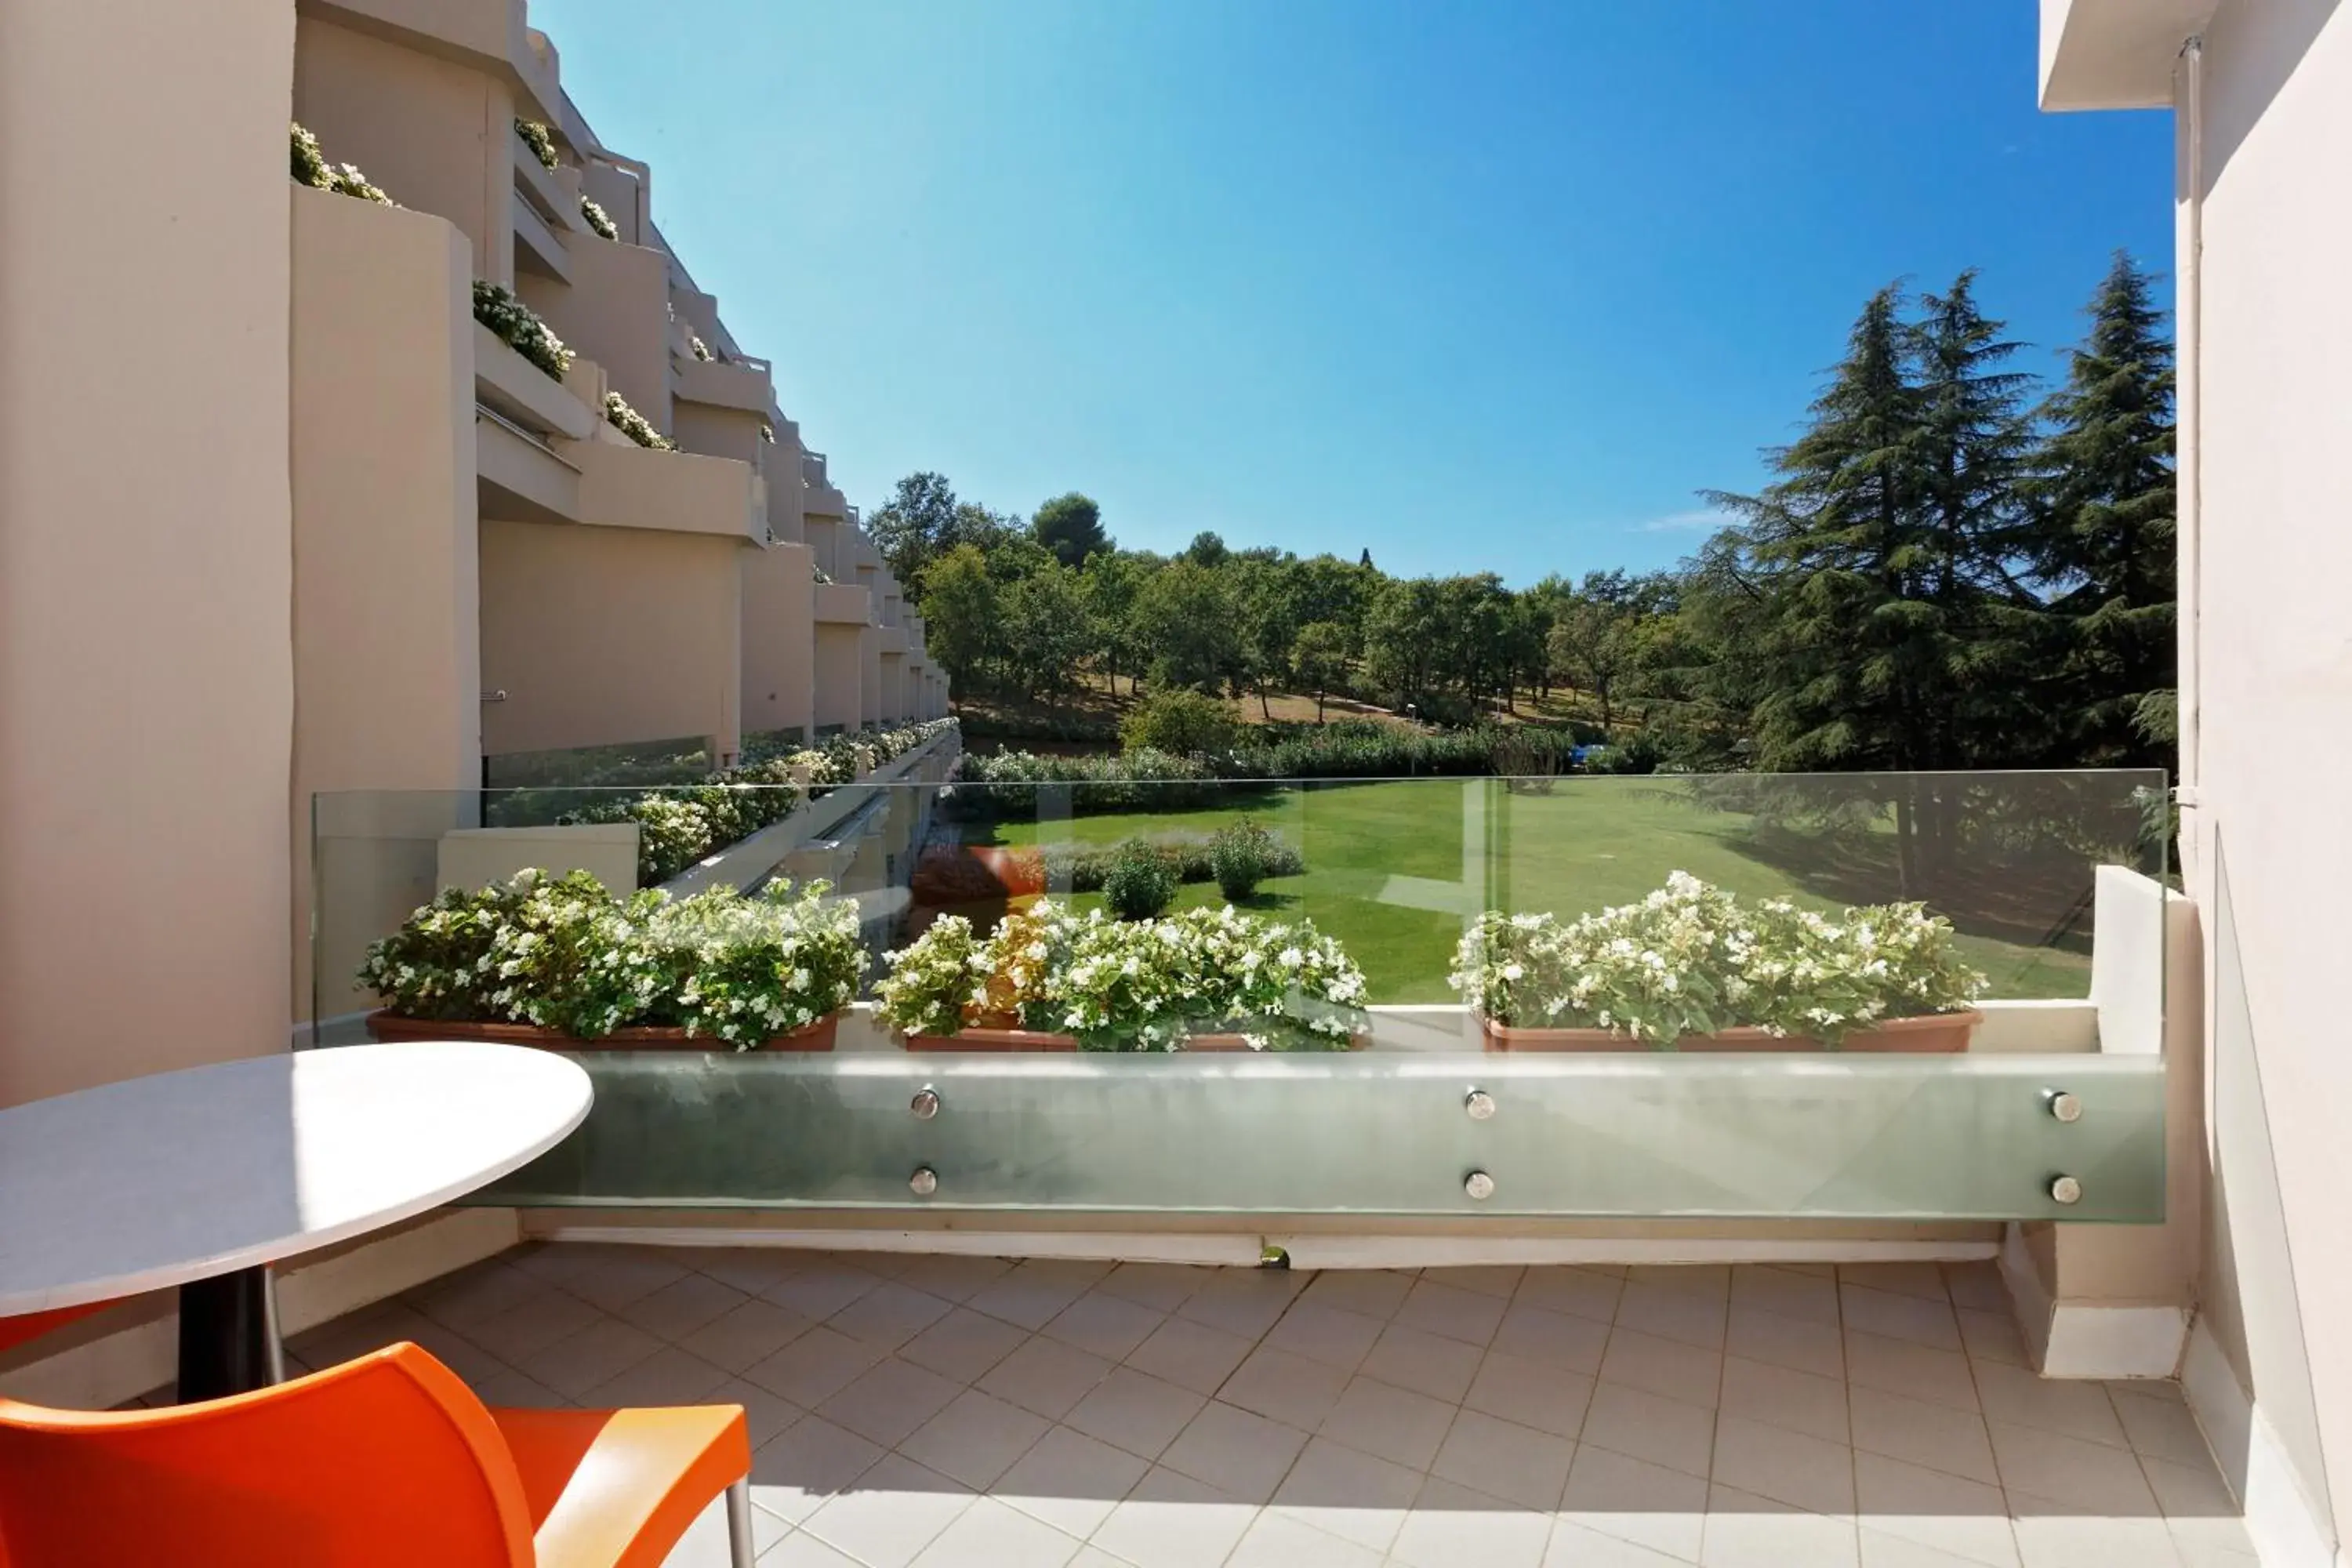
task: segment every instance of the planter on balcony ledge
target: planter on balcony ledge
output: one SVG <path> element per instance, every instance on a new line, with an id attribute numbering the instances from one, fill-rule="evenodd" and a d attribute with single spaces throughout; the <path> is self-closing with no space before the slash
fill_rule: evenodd
<path id="1" fill-rule="evenodd" d="M 1075 1035 L 1022 1029 L 1001 1018 L 986 1024 L 970 1025 L 952 1036 L 911 1034 L 905 1037 L 906 1048 L 911 1053 L 971 1053 L 1075 1052 L 1084 1048 Z M 1242 1033 L 1204 1032 L 1185 1035 L 1176 1048 L 1185 1052 L 1247 1052 L 1256 1049 Z M 1360 1050 L 1370 1043 L 1369 1033 L 1350 1035 L 1346 1049 Z"/>
<path id="2" fill-rule="evenodd" d="M 1246 1019 L 1274 1051 L 1356 1049 L 1368 1041 L 1363 976 L 1337 943 L 1305 922 L 1283 923 L 1226 909 L 1193 909 L 1156 920 L 1119 921 L 1097 910 L 1084 916 L 1044 900 L 1001 919 L 984 939 L 963 915 L 940 915 L 916 940 L 885 956 L 890 973 L 877 985 L 879 1019 L 903 1032 L 912 1051 L 1099 1049 L 1139 1052 L 1256 1049 L 1231 1025 Z M 1067 1018 L 1085 1026 L 1078 1033 L 1039 1032 L 1014 1027 L 1025 1011 L 1030 1020 Z"/>
<path id="3" fill-rule="evenodd" d="M 1015 1026 L 1011 1020 L 1000 1018 L 988 1023 L 969 1025 L 953 1035 L 909 1034 L 904 1038 L 908 1051 L 919 1053 L 950 1052 L 998 1053 L 1023 1052 L 1074 1052 L 1080 1048 L 1076 1037 L 1068 1034 L 1025 1030 Z"/>
<path id="4" fill-rule="evenodd" d="M 368 1014 L 366 1024 L 372 1039 L 381 1042 L 435 1040 L 475 1040 L 562 1051 L 657 1050 L 732 1052 L 737 1048 L 730 1042 L 707 1036 L 691 1036 L 681 1026 L 628 1026 L 601 1037 L 583 1040 L 533 1025 L 485 1021 L 449 1021 L 412 1017 L 383 1009 Z M 801 1029 L 776 1037 L 750 1048 L 767 1051 L 830 1052 L 835 1049 L 841 1014 L 834 1013 Z"/>
<path id="5" fill-rule="evenodd" d="M 1750 903 L 1679 870 L 1644 899 L 1563 921 L 1550 913 L 1486 911 L 1460 941 L 1449 980 L 1478 1019 L 1486 1049 L 1496 1052 L 1806 1051 L 1953 1054 L 1964 1051 L 1981 1015 L 1971 1006 L 1986 980 L 1961 958 L 1950 923 L 1911 902 L 1819 912 L 1780 899 Z"/>
<path id="6" fill-rule="evenodd" d="M 1645 1045 L 1616 1030 L 1589 1027 L 1517 1027 L 1502 1025 L 1483 1014 L 1477 1015 L 1486 1050 L 1496 1053 L 1638 1052 L 1662 1048 L 1687 1052 L 1802 1052 L 1830 1050 L 1855 1053 L 1962 1054 L 1982 1014 L 1973 1008 L 1959 1011 L 1890 1019 L 1871 1027 L 1848 1032 L 1834 1046 L 1803 1036 L 1775 1035 L 1759 1026 L 1732 1026 L 1713 1034 L 1685 1034 L 1664 1047 Z"/>

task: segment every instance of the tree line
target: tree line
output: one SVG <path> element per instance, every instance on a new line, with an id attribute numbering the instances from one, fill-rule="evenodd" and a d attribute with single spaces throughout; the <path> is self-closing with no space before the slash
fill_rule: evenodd
<path id="1" fill-rule="evenodd" d="M 940 474 L 910 475 L 867 521 L 877 543 L 926 616 L 929 647 L 961 692 L 1052 710 L 1088 685 L 1111 694 L 1185 687 L 1248 700 L 1269 718 L 1275 695 L 1356 699 L 1439 724 L 1571 716 L 1618 749 L 1657 764 L 1700 770 L 1910 770 L 2170 764 L 2173 736 L 2173 355 L 2150 276 L 2120 253 L 2087 306 L 2088 328 L 2053 386 L 2014 366 L 2021 346 L 1979 305 L 1972 269 L 1938 292 L 1885 287 L 1866 300 L 1795 442 L 1769 452 L 1769 482 L 1757 493 L 1704 492 L 1729 521 L 1675 570 L 1553 574 L 1516 591 L 1494 573 L 1401 579 L 1359 559 L 1232 546 L 1209 531 L 1172 556 L 1118 547 L 1095 500 L 1076 492 L 1048 500 L 1027 520 L 961 500 Z"/>

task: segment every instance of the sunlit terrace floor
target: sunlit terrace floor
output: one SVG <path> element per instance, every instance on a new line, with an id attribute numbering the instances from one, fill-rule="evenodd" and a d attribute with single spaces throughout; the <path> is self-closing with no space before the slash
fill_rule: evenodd
<path id="1" fill-rule="evenodd" d="M 758 1445 L 753 1492 L 762 1568 L 1042 1565 L 1485 1568 L 1792 1565 L 2245 1568 L 2253 1554 L 2198 1430 L 2172 1384 L 2042 1382 L 2030 1373 L 1991 1265 L 1427 1270 L 1307 1273 L 928 1257 L 548 1246 L 516 1252 L 297 1338 L 294 1354 L 319 1365 L 402 1338 L 424 1343 L 495 1404 L 741 1402 Z M 715 1510 L 671 1560 L 698 1568 L 727 1561 Z"/>

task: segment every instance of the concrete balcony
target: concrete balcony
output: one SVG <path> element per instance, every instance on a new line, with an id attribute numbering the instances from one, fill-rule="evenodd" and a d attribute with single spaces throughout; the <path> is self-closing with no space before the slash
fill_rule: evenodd
<path id="1" fill-rule="evenodd" d="M 546 37 L 529 26 L 526 0 L 299 0 L 298 12 L 497 76 L 513 92 L 516 115 L 552 124 L 561 121 L 562 104 L 559 55 Z"/>
<path id="2" fill-rule="evenodd" d="M 542 220 L 545 226 L 565 235 L 588 232 L 580 215 L 578 170 L 571 168 L 547 169 L 519 131 L 509 135 L 509 159 L 516 195 Z"/>
<path id="3" fill-rule="evenodd" d="M 567 251 L 572 281 L 567 288 L 527 270 L 518 275 L 517 290 L 566 343 L 601 366 L 614 389 L 661 432 L 673 433 L 667 254 L 658 250 L 592 237 Z"/>
<path id="4" fill-rule="evenodd" d="M 583 442 L 595 433 L 598 417 L 572 391 L 548 375 L 478 321 L 472 325 L 476 402 L 537 434 Z"/>
<path id="5" fill-rule="evenodd" d="M 589 525 L 719 536 L 756 544 L 766 543 L 765 499 L 757 476 L 747 464 L 727 458 L 643 447 L 600 439 L 570 446 L 562 454 L 580 468 L 580 521 Z"/>
<path id="6" fill-rule="evenodd" d="M 822 518 L 837 521 L 846 518 L 848 508 L 844 494 L 828 481 L 807 481 L 803 469 L 804 486 L 803 500 L 803 509 L 805 515 L 812 518 Z"/>
<path id="7" fill-rule="evenodd" d="M 865 588 L 850 584 L 835 582 L 815 584 L 815 618 L 820 625 L 845 626 L 862 627 L 867 625 L 871 612 L 870 595 Z"/>
<path id="8" fill-rule="evenodd" d="M 903 628 L 887 626 L 876 628 L 877 652 L 887 658 L 902 657 L 909 651 L 908 638 Z"/>
<path id="9" fill-rule="evenodd" d="M 771 369 L 764 362 L 747 360 L 700 360 L 690 357 L 673 366 L 673 395 L 679 401 L 733 410 L 765 418 L 774 401 Z"/>
<path id="10" fill-rule="evenodd" d="M 567 246 L 530 204 L 518 200 L 511 205 L 514 265 L 520 273 L 529 273 L 569 287 L 573 273 Z"/>

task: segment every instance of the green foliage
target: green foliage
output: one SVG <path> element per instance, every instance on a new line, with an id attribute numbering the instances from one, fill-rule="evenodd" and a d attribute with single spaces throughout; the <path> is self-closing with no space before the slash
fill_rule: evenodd
<path id="1" fill-rule="evenodd" d="M 829 899 L 823 881 L 798 891 L 781 882 L 756 897 L 720 888 L 675 902 L 656 889 L 616 897 L 585 871 L 557 878 L 528 870 L 478 890 L 450 889 L 415 912 L 397 932 L 373 944 L 358 975 L 395 1013 L 426 1019 L 528 1023 L 581 1039 L 596 1039 L 632 1025 L 670 1026 L 747 1049 L 847 1006 L 866 966 L 855 900 Z"/>
<path id="2" fill-rule="evenodd" d="M 1231 710 L 1223 701 L 1192 689 L 1157 690 L 1125 716 L 1120 727 L 1122 744 L 1129 750 L 1157 752 L 1181 756 L 1199 756 L 1232 751 L 1236 739 L 1236 725 Z"/>
<path id="3" fill-rule="evenodd" d="M 1187 557 L 1160 567 L 1142 587 L 1136 606 L 1137 626 L 1150 657 L 1150 678 L 1154 687 L 1185 687 L 1206 692 L 1221 689 L 1239 661 L 1239 646 L 1232 587 L 1223 574 Z"/>
<path id="4" fill-rule="evenodd" d="M 997 590 L 988 573 L 986 561 L 975 546 L 961 545 L 944 554 L 924 573 L 920 605 L 925 622 L 927 648 L 959 690 L 967 689 L 979 673 L 995 638 L 998 621 Z"/>
<path id="5" fill-rule="evenodd" d="M 1569 772 L 1580 731 L 1525 726 L 1435 733 L 1376 720 L 1345 720 L 1210 755 L 1186 755 L 1149 748 L 1130 749 L 1118 756 L 1062 756 L 1011 752 L 986 756 L 965 753 L 946 808 L 966 816 L 1020 815 L 1034 808 L 1036 784 L 1066 784 L 1071 810 L 1082 815 L 1158 809 L 1173 810 L 1233 802 L 1238 783 L 1286 779 L 1490 775 L 1509 763 L 1514 772 Z"/>
<path id="6" fill-rule="evenodd" d="M 1000 595 L 997 632 L 1003 648 L 999 667 L 1013 688 L 1049 700 L 1076 688 L 1081 661 L 1090 650 L 1091 638 L 1084 584 L 1079 574 L 1051 560 L 1041 571 L 1014 580 Z"/>
<path id="7" fill-rule="evenodd" d="M 1274 868 L 1286 848 L 1270 831 L 1245 815 L 1240 821 L 1217 830 L 1213 838 L 1211 851 L 1212 868 L 1220 891 L 1228 900 L 1242 901 L 1253 896 L 1263 879 L 1276 873 Z"/>
<path id="8" fill-rule="evenodd" d="M 957 690 L 1011 710 L 1056 704 L 1090 678 L 1116 699 L 1150 688 L 1259 699 L 1257 716 L 1272 728 L 1277 693 L 1311 693 L 1321 721 L 1333 694 L 1381 704 L 1421 724 L 1470 731 L 1503 713 L 1592 727 L 1609 742 L 1611 765 L 1681 771 L 2015 768 L 2162 763 L 2172 748 L 2172 367 L 2148 278 L 2118 257 L 2061 390 L 2038 406 L 2000 322 L 1980 308 L 1972 272 L 1916 298 L 1890 287 L 1868 300 L 1795 442 L 1769 454 L 1773 481 L 1757 495 L 1706 494 L 1729 523 L 1674 572 L 1549 576 L 1516 591 L 1492 573 L 1398 580 L 1371 563 L 1232 546 L 1206 531 L 1173 557 L 1076 542 L 1100 518 L 1083 496 L 1049 502 L 1033 529 L 960 500 L 940 474 L 911 475 L 872 520 L 903 582 L 971 546 L 948 600 Z M 1952 829 L 1932 804 L 1900 829 L 1907 863 L 1928 869 L 1951 852 Z M 1046 581 L 1076 559 L 1077 602 Z"/>
<path id="9" fill-rule="evenodd" d="M 1888 1020 L 1962 1009 L 1982 991 L 1986 978 L 1961 960 L 1949 923 L 1915 902 L 1848 909 L 1833 918 L 1801 909 L 1783 898 L 1745 904 L 1729 892 L 1678 870 L 1643 900 L 1598 910 L 1564 924 L 1549 914 L 1486 912 L 1462 940 L 1449 980 L 1471 1007 L 1499 1023 L 1519 1026 L 1602 1028 L 1667 1049 L 1679 1038 L 1744 1026 L 1836 1045 L 1850 1032 Z"/>
<path id="10" fill-rule="evenodd" d="M 557 172 L 561 165 L 550 128 L 544 123 L 517 117 L 513 122 L 514 130 L 530 147 L 539 163 L 550 173 Z"/>
<path id="11" fill-rule="evenodd" d="M 1328 620 L 1316 620 L 1300 626 L 1292 646 L 1291 656 L 1296 677 L 1305 689 L 1313 692 L 1317 700 L 1318 724 L 1323 722 L 1325 705 L 1329 694 L 1346 684 L 1350 668 L 1347 632 L 1343 625 Z"/>
<path id="12" fill-rule="evenodd" d="M 541 317 L 507 288 L 477 279 L 472 285 L 473 312 L 476 320 L 559 384 L 567 374 L 574 355 Z"/>
<path id="13" fill-rule="evenodd" d="M 1063 566 L 1073 568 L 1083 566 L 1090 557 L 1109 548 L 1109 541 L 1102 525 L 1098 503 L 1079 492 L 1070 492 L 1045 501 L 1035 512 L 1032 525 L 1036 541 L 1053 552 Z"/>
<path id="14" fill-rule="evenodd" d="M 354 165 L 329 163 L 315 135 L 298 122 L 290 122 L 290 172 L 293 181 L 311 187 L 388 205 L 397 205 L 384 191 L 369 181 Z"/>
<path id="15" fill-rule="evenodd" d="M 677 450 L 676 443 L 663 435 L 617 392 L 607 391 L 604 402 L 604 412 L 606 422 L 640 447 L 661 450 Z"/>
<path id="16" fill-rule="evenodd" d="M 583 218 L 593 231 L 604 239 L 617 241 L 620 237 L 618 228 L 605 209 L 597 202 L 583 195 L 580 199 L 580 211 Z"/>
<path id="17" fill-rule="evenodd" d="M 1127 921 L 1149 920 L 1164 913 L 1174 900 L 1179 885 L 1176 874 L 1165 857 L 1143 840 L 1129 840 L 1117 848 L 1101 888 L 1108 906 L 1118 918 Z"/>
<path id="18" fill-rule="evenodd" d="M 2069 353 L 2067 381 L 2042 407 L 2049 436 L 2036 458 L 2030 498 L 2046 525 L 2035 531 L 2033 565 L 2065 627 L 2054 679 L 2065 698 L 2062 721 L 2065 752 L 2085 763 L 2122 766 L 2167 766 L 2174 752 L 2177 731 L 2174 558 L 2176 534 L 2174 369 L 2149 277 L 2120 252 L 2087 310 L 2092 324 L 2087 342 Z"/>

